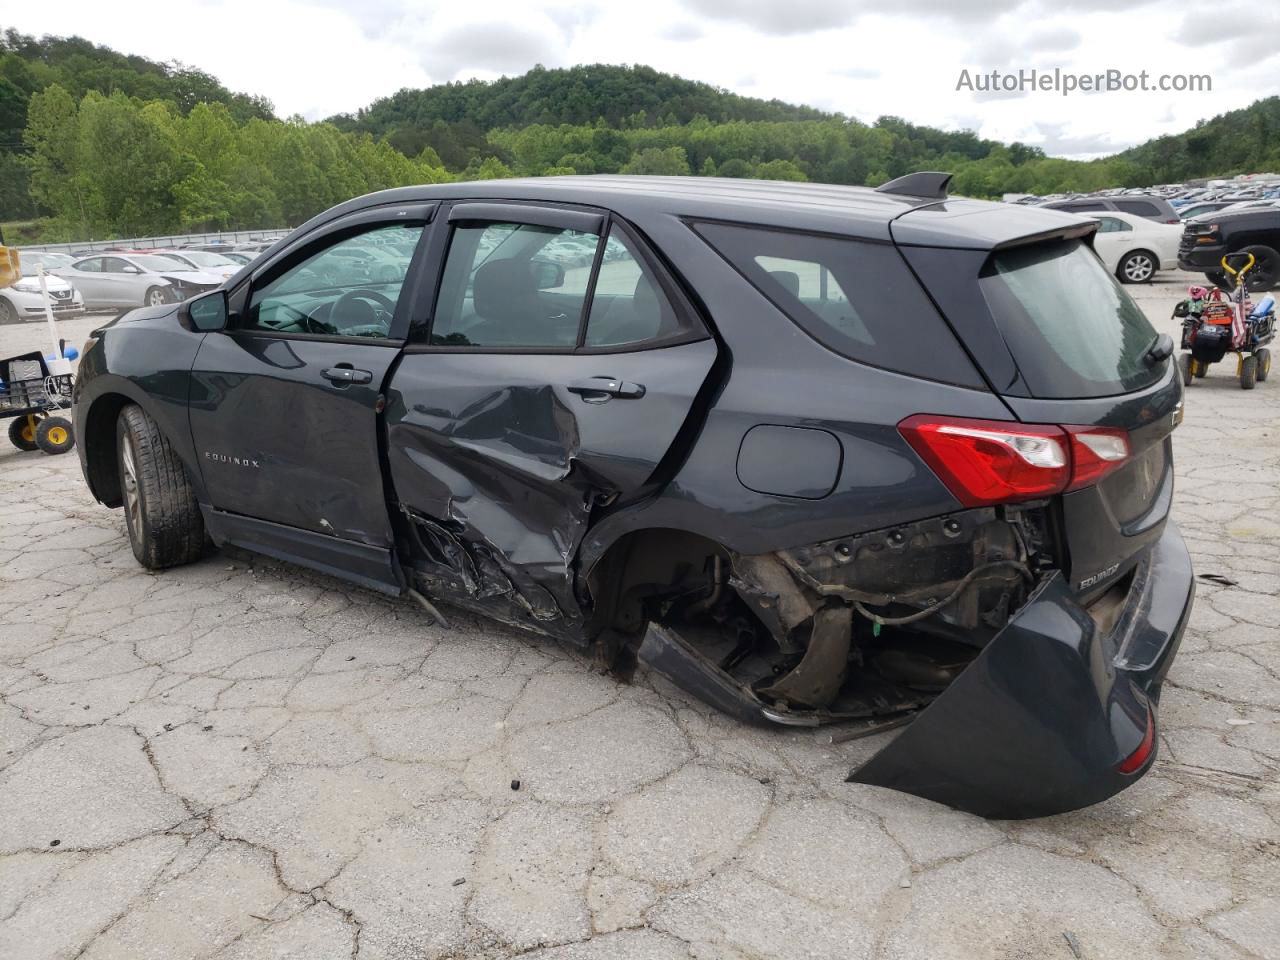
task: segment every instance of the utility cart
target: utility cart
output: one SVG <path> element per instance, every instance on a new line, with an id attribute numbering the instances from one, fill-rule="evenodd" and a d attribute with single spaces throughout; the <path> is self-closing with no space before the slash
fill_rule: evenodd
<path id="1" fill-rule="evenodd" d="M 21 450 L 30 451 L 39 449 L 48 454 L 63 454 L 75 445 L 71 421 L 63 413 L 70 410 L 72 389 L 72 374 L 51 372 L 47 359 L 37 351 L 0 361 L 0 419 L 11 419 L 8 431 L 10 441 Z"/>

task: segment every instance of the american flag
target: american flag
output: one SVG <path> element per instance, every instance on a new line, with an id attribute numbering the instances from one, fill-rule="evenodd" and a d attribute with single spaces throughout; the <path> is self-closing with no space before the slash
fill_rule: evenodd
<path id="1" fill-rule="evenodd" d="M 1233 349 L 1238 349 L 1244 345 L 1247 327 L 1247 319 L 1252 309 L 1252 303 L 1245 298 L 1242 291 L 1237 297 L 1231 323 L 1232 339 L 1231 344 Z"/>

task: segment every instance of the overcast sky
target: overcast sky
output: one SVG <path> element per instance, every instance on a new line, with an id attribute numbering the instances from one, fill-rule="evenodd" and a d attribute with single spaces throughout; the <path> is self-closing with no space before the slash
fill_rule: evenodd
<path id="1" fill-rule="evenodd" d="M 804 103 L 871 121 L 883 113 L 949 129 L 971 128 L 986 137 L 1035 143 L 1052 155 L 1083 157 L 1109 153 L 1280 91 L 1280 4 L 1206 4 L 1200 0 L 853 0 L 515 0 L 437 3 L 430 0 L 253 0 L 61 0 L 57 5 L 12 3 L 0 21 L 28 33 L 77 34 L 120 50 L 160 60 L 176 59 L 211 72 L 232 89 L 267 95 L 281 115 L 301 114 L 311 120 L 352 110 L 403 87 L 522 73 L 538 62 L 550 67 L 596 62 L 641 63 L 753 96 Z M 1211 93 L 985 94 L 955 89 L 962 72 L 1034 68 L 1080 72 L 1210 73 Z"/>

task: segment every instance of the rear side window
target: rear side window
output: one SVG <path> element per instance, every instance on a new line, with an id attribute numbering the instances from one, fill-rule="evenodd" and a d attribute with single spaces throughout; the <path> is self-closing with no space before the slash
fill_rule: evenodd
<path id="1" fill-rule="evenodd" d="M 1096 201 L 1086 201 L 1084 202 L 1069 202 L 1050 205 L 1051 209 L 1059 209 L 1069 212 L 1094 211 L 1100 211 L 1109 209 L 1104 203 Z"/>
<path id="2" fill-rule="evenodd" d="M 1138 306 L 1089 249 L 1078 240 L 1011 248 L 991 255 L 980 276 L 980 286 L 995 321 L 1034 397 L 1058 399 L 1106 396 L 1134 391 L 1155 384 L 1164 372 L 1164 365 L 1147 366 L 1143 358 L 1157 334 Z"/>
<path id="3" fill-rule="evenodd" d="M 895 248 L 890 244 L 718 223 L 697 223 L 694 229 L 795 323 L 827 348 L 856 361 L 923 378 L 974 387 L 983 386 L 980 378 L 952 332 L 919 285 Z"/>
<path id="4" fill-rule="evenodd" d="M 1144 217 L 1160 216 L 1161 211 L 1155 204 L 1148 201 L 1134 200 L 1118 200 L 1114 201 L 1116 208 L 1122 212 Z"/>

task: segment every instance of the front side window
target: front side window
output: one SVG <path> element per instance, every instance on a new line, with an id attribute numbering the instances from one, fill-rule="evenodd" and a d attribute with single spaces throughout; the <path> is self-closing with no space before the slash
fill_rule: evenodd
<path id="1" fill-rule="evenodd" d="M 102 259 L 100 270 L 106 273 L 124 273 L 129 272 L 128 267 L 133 266 L 121 258 L 111 257 L 107 257 Z M 134 272 L 139 272 L 135 268 Z"/>
<path id="2" fill-rule="evenodd" d="M 378 227 L 339 239 L 316 251 L 252 291 L 242 328 L 269 332 L 329 336 L 387 338 L 396 307 L 423 225 L 398 223 Z"/>
<path id="3" fill-rule="evenodd" d="M 102 271 L 102 258 L 91 258 L 74 263 L 74 267 L 77 271 L 95 273 Z"/>
<path id="4" fill-rule="evenodd" d="M 929 300 L 895 248 L 890 244 L 735 224 L 699 223 L 694 228 L 705 240 L 790 319 L 822 345 L 846 357 L 875 366 L 943 382 L 969 385 L 975 382 L 976 372 L 950 329 Z"/>

